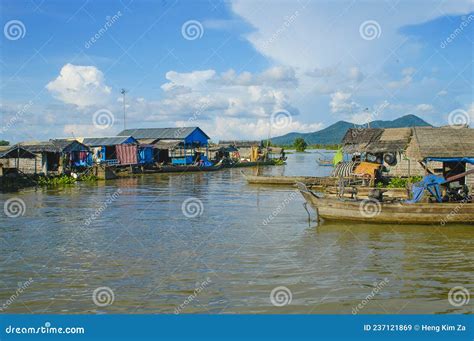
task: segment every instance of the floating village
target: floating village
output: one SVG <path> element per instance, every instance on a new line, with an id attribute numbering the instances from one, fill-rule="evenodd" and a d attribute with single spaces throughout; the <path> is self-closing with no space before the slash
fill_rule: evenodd
<path id="1" fill-rule="evenodd" d="M 271 146 L 270 141 L 221 141 L 217 144 L 211 144 L 209 136 L 198 127 L 125 129 L 116 136 L 67 139 L 52 139 L 48 141 L 21 142 L 11 146 L 0 147 L 0 187 L 3 192 L 25 187 L 64 181 L 110 180 L 139 174 L 158 173 L 205 172 L 237 167 L 257 167 L 257 172 L 241 172 L 249 184 L 276 186 L 293 186 L 299 190 L 306 202 L 316 213 L 317 221 L 336 220 L 405 224 L 427 224 L 474 223 L 474 204 L 471 196 L 474 190 L 474 129 L 463 125 L 440 127 L 373 128 L 356 126 L 347 131 L 332 159 L 317 158 L 314 167 L 333 167 L 331 175 L 326 177 L 290 176 L 266 176 L 258 174 L 259 166 L 285 165 L 286 157 L 284 148 Z"/>

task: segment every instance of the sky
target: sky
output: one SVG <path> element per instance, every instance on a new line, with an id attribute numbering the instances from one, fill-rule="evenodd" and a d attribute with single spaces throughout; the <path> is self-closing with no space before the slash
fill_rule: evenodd
<path id="1" fill-rule="evenodd" d="M 226 1 L 142 0 L 91 1 L 85 0 L 1 0 L 0 17 L 3 30 L 0 42 L 0 139 L 16 142 L 64 137 L 113 136 L 125 128 L 200 126 L 214 141 L 234 139 L 260 139 L 292 132 L 310 132 L 319 130 L 341 120 L 362 124 L 375 120 L 391 120 L 411 113 L 436 126 L 472 122 L 474 118 L 473 80 L 474 4 L 473 0 L 439 1 L 384 1 L 230 0 Z"/>

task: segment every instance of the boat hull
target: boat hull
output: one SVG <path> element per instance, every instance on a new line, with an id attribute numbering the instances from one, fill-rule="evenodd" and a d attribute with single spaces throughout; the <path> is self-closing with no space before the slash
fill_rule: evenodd
<path id="1" fill-rule="evenodd" d="M 474 224 L 474 203 L 417 203 L 413 204 L 401 203 L 382 203 L 371 200 L 344 200 L 326 197 L 320 198 L 310 191 L 300 191 L 305 199 L 317 212 L 319 217 L 325 220 L 346 221 L 354 221 L 370 223 L 405 224 L 431 224 L 444 225 L 452 223 L 463 223 Z"/>
<path id="2" fill-rule="evenodd" d="M 326 177 L 317 177 L 285 176 L 255 176 L 243 174 L 248 183 L 253 184 L 279 185 L 289 186 L 293 186 L 298 182 L 308 185 L 314 184 L 321 185 L 334 185 L 338 182 L 338 178 Z"/>

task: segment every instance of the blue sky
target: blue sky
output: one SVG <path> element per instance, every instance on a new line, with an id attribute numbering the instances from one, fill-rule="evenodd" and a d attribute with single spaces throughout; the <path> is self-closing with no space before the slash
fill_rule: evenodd
<path id="1" fill-rule="evenodd" d="M 293 131 L 309 132 L 321 129 L 339 120 L 361 123 L 376 119 L 392 119 L 407 114 L 415 114 L 437 126 L 458 122 L 470 122 L 473 118 L 473 66 L 474 14 L 472 1 L 367 1 L 363 2 L 343 1 L 190 1 L 152 0 L 92 1 L 4 0 L 1 4 L 1 23 L 4 29 L 1 43 L 0 139 L 17 141 L 57 137 L 114 135 L 124 127 L 120 88 L 128 89 L 126 97 L 127 127 L 201 126 L 214 140 L 234 138 L 263 138 Z"/>

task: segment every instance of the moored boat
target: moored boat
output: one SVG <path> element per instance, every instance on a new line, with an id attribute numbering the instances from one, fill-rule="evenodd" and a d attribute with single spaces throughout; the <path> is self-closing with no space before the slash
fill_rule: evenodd
<path id="1" fill-rule="evenodd" d="M 327 177 L 298 176 L 258 176 L 248 175 L 242 172 L 243 177 L 244 176 L 248 183 L 253 184 L 278 185 L 289 186 L 293 186 L 298 182 L 303 183 L 307 185 L 335 185 L 339 178 Z"/>
<path id="2" fill-rule="evenodd" d="M 319 166 L 333 166 L 333 162 L 331 160 L 319 159 L 318 158 L 317 162 Z"/>
<path id="3" fill-rule="evenodd" d="M 374 199 L 357 199 L 339 198 L 325 194 L 316 193 L 308 189 L 305 185 L 300 183 L 298 187 L 306 202 L 310 204 L 318 214 L 318 219 L 347 221 L 356 222 L 403 224 L 432 224 L 445 225 L 449 223 L 465 223 L 474 224 L 474 203 L 466 201 L 462 202 L 434 203 L 410 203 L 400 200 L 378 201 Z"/>

